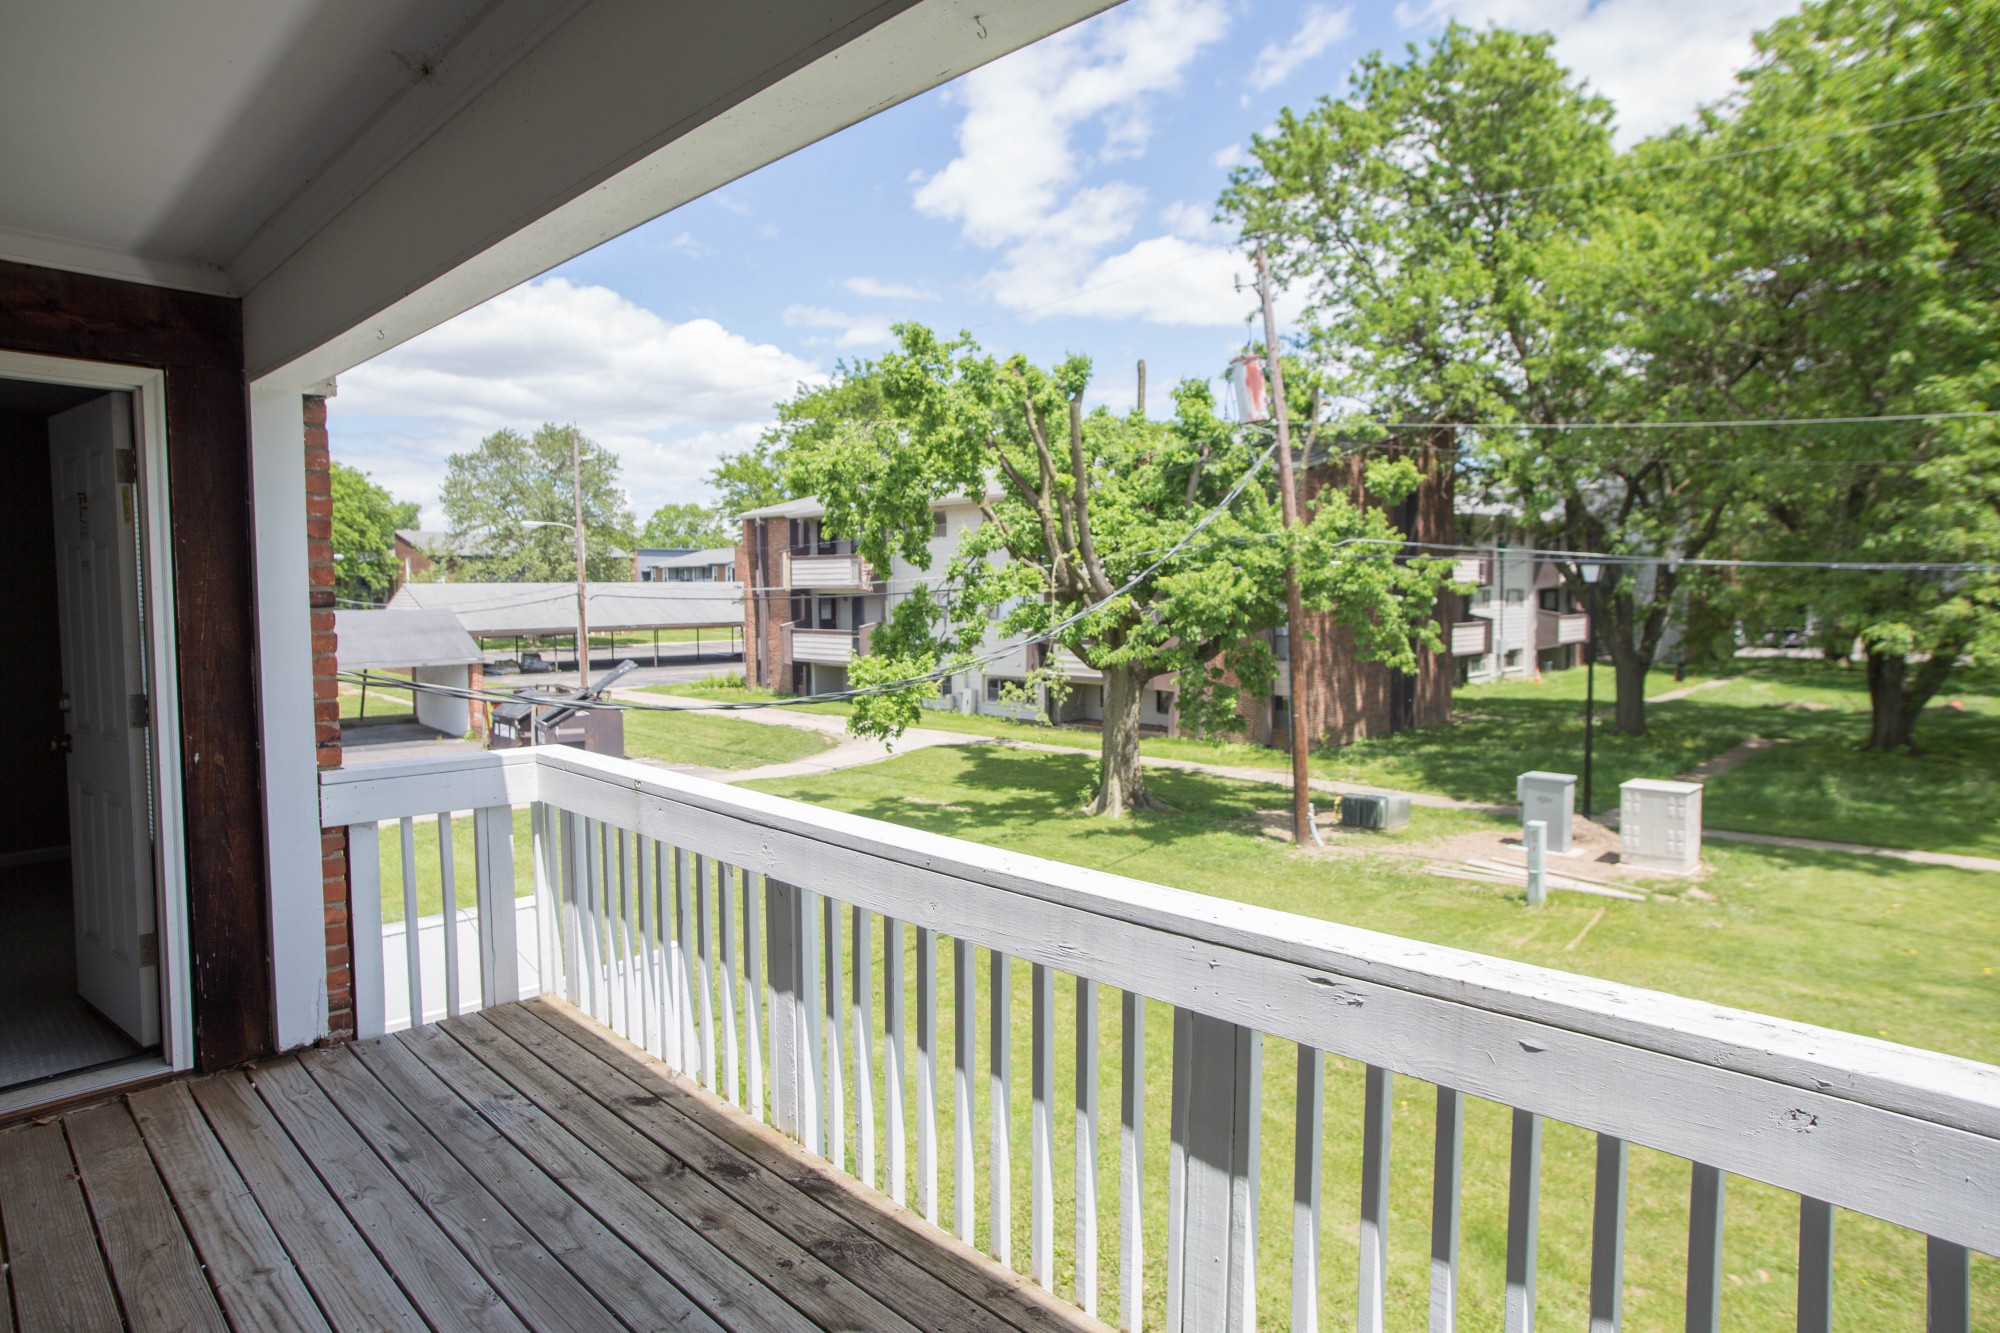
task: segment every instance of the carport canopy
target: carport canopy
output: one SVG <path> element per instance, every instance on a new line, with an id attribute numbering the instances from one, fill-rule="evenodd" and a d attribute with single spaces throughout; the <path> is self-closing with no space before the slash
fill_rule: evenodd
<path id="1" fill-rule="evenodd" d="M 448 610 L 393 608 L 382 610 L 342 610 L 334 612 L 338 663 L 342 670 L 391 669 L 469 665 L 481 661 L 480 651 L 456 615 Z"/>
<path id="2" fill-rule="evenodd" d="M 457 583 L 406 583 L 391 600 L 388 611 L 425 609 L 452 612 L 468 634 L 482 636 L 571 635 L 577 627 L 575 583 Z M 740 628 L 743 622 L 742 594 L 733 585 L 661 584 L 629 582 L 594 582 L 587 585 L 586 605 L 589 627 L 593 632 L 666 629 Z"/>

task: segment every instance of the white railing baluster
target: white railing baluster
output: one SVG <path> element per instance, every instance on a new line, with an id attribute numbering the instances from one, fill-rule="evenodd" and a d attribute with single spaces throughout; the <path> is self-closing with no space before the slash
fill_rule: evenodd
<path id="1" fill-rule="evenodd" d="M 908 1091 L 905 1066 L 904 978 L 905 970 L 903 923 L 888 915 L 883 916 L 885 1093 L 888 1193 L 899 1206 L 906 1203 L 907 1132 L 905 1114 Z"/>
<path id="2" fill-rule="evenodd" d="M 445 1012 L 449 1017 L 459 1017 L 461 1008 L 457 900 L 452 815 L 446 810 L 436 816 L 437 837 L 440 865 L 442 936 L 444 968 Z"/>
<path id="3" fill-rule="evenodd" d="M 695 965 L 695 898 L 687 848 L 676 846 L 673 852 L 673 883 L 675 938 L 672 953 L 676 1006 L 679 1016 L 679 1070 L 691 1077 L 700 1079 L 700 1040 L 696 1008 L 694 972 Z"/>
<path id="4" fill-rule="evenodd" d="M 809 1151 L 824 1156 L 828 1139 L 827 1106 L 825 1091 L 822 958 L 820 940 L 820 895 L 800 889 L 800 953 L 802 964 L 800 999 L 804 1014 L 804 1059 L 801 1074 L 802 1091 L 801 1108 L 805 1132 L 800 1138 Z"/>
<path id="5" fill-rule="evenodd" d="M 753 885 L 751 872 L 746 870 L 741 874 L 745 962 L 744 997 L 748 1086 L 748 1108 L 751 1115 L 761 1121 L 765 1116 L 764 969 L 763 933 L 759 910 L 759 896 Z"/>
<path id="6" fill-rule="evenodd" d="M 581 865 L 582 871 L 580 914 L 584 944 L 583 953 L 588 989 L 587 1011 L 600 1022 L 605 1022 L 608 1002 L 603 981 L 603 952 L 601 900 L 603 877 L 603 826 L 599 821 L 586 819 L 579 830 L 582 849 Z"/>
<path id="7" fill-rule="evenodd" d="M 652 924 L 649 940 L 649 967 L 654 977 L 654 991 L 658 1008 L 654 1053 L 671 1067 L 679 1066 L 678 1011 L 675 1000 L 674 972 L 671 963 L 672 933 L 672 890 L 667 848 L 654 838 L 649 845 L 649 894 Z"/>
<path id="8" fill-rule="evenodd" d="M 1817 1199 L 1802 1195 L 1800 1212 L 1797 1333 L 1830 1333 L 1832 1325 L 1832 1278 L 1835 1224 L 1833 1206 Z"/>
<path id="9" fill-rule="evenodd" d="M 1719 1333 L 1726 1179 L 1722 1171 L 1698 1162 L 1693 1165 L 1691 1174 L 1686 1295 L 1686 1333 Z"/>
<path id="10" fill-rule="evenodd" d="M 1965 1246 L 1928 1236 L 1926 1262 L 1926 1333 L 1971 1333 L 1970 1267 L 1968 1250 Z"/>
<path id="11" fill-rule="evenodd" d="M 585 822 L 569 810 L 561 810 L 558 821 L 561 834 L 558 852 L 562 874 L 560 889 L 560 917 L 564 955 L 565 999 L 574 1007 L 582 1008 L 584 962 L 581 950 L 582 929 L 580 899 L 583 878 L 581 825 Z"/>
<path id="12" fill-rule="evenodd" d="M 825 1044 L 824 1062 L 826 1083 L 826 1157 L 837 1168 L 845 1168 L 846 1128 L 847 1123 L 844 1078 L 844 1039 L 841 1003 L 843 989 L 841 904 L 831 896 L 822 895 L 821 903 L 823 963 L 822 972 L 823 1029 Z"/>
<path id="13" fill-rule="evenodd" d="M 1318 1329 L 1322 1161 L 1323 1157 L 1324 1089 L 1325 1054 L 1317 1048 L 1302 1044 L 1297 1047 L 1297 1071 L 1294 1140 L 1294 1172 L 1292 1214 L 1292 1277 L 1291 1328 L 1308 1332 Z"/>
<path id="14" fill-rule="evenodd" d="M 771 1065 L 772 1125 L 778 1130 L 804 1142 L 811 1121 L 805 1078 L 806 1012 L 812 998 L 804 989 L 803 927 L 803 892 L 790 884 L 765 876 L 766 944 L 771 992 Z"/>
<path id="15" fill-rule="evenodd" d="M 537 801 L 531 805 L 531 858 L 533 867 L 538 990 L 541 995 L 561 994 L 561 965 L 556 923 L 558 914 L 554 901 L 560 881 L 559 851 L 553 824 L 554 812 L 547 804 Z"/>
<path id="16" fill-rule="evenodd" d="M 936 939 L 931 929 L 921 926 L 916 927 L 917 1087 L 917 1163 L 919 1211 L 935 1226 L 939 1217 L 937 1127 L 937 1005 Z"/>
<path id="17" fill-rule="evenodd" d="M 697 854 L 693 858 L 693 966 L 698 994 L 700 1037 L 701 1082 L 711 1092 L 718 1091 L 718 1068 L 712 978 L 710 864 L 708 856 Z"/>
<path id="18" fill-rule="evenodd" d="M 854 1097 L 857 1123 L 856 1156 L 858 1178 L 872 1189 L 876 1184 L 876 1160 L 873 1060 L 873 938 L 869 911 L 857 905 L 851 908 L 850 938 L 852 951 L 850 1004 L 855 1073 Z"/>
<path id="19" fill-rule="evenodd" d="M 1393 1091 L 1394 1074 L 1388 1069 L 1372 1065 L 1365 1069 L 1358 1275 L 1358 1308 L 1357 1327 L 1361 1333 L 1380 1333 L 1384 1326 L 1387 1275 L 1389 1203 L 1388 1190 L 1391 1154 Z"/>
<path id="20" fill-rule="evenodd" d="M 1539 1115 L 1516 1108 L 1512 1111 L 1504 1325 L 1506 1333 L 1531 1333 L 1534 1328 L 1542 1122 Z"/>
<path id="21" fill-rule="evenodd" d="M 1174 1331 L 1220 1330 L 1224 1333 L 1247 1333 L 1256 1327 L 1256 1263 L 1261 1116 L 1262 1033 L 1194 1011 L 1176 1007 L 1172 1115 L 1170 1138 L 1167 1328 Z"/>
<path id="22" fill-rule="evenodd" d="M 477 808 L 474 814 L 475 886 L 480 1002 L 483 1007 L 519 1001 L 521 993 L 513 808 L 502 805 Z"/>
<path id="23" fill-rule="evenodd" d="M 1120 1203 L 1119 1207 L 1120 1261 L 1120 1327 L 1132 1333 L 1140 1333 L 1143 1324 L 1144 1256 L 1143 1229 L 1143 1182 L 1145 1082 L 1145 999 L 1129 989 L 1121 997 L 1120 1111 Z"/>
<path id="24" fill-rule="evenodd" d="M 1031 1127 L 1030 1273 L 1036 1282 L 1051 1291 L 1054 1287 L 1054 1030 L 1053 971 L 1038 962 L 1031 967 Z"/>
<path id="25" fill-rule="evenodd" d="M 621 975 L 618 989 L 622 1007 L 620 1032 L 630 1041 L 643 1043 L 643 1024 L 638 1012 L 638 983 L 633 918 L 634 897 L 636 890 L 632 862 L 632 835 L 620 827 L 615 842 L 617 865 L 617 927 L 613 938 Z"/>
<path id="26" fill-rule="evenodd" d="M 381 884 L 379 826 L 372 821 L 347 825 L 347 849 L 353 944 L 351 962 L 356 1034 L 361 1041 L 383 1035 L 386 1027 L 383 918 Z"/>
<path id="27" fill-rule="evenodd" d="M 1458 1252 L 1460 1244 L 1464 1110 L 1463 1094 L 1440 1084 L 1436 1089 L 1436 1117 L 1431 1258 L 1430 1333 L 1456 1333 Z"/>
<path id="28" fill-rule="evenodd" d="M 422 999 L 422 975 L 414 834 L 414 818 L 405 816 L 399 821 L 404 907 L 404 940 L 408 987 L 408 1026 L 415 1029 L 425 1023 Z"/>
<path id="29" fill-rule="evenodd" d="M 1098 1304 L 1097 1148 L 1098 1144 L 1099 1020 L 1096 982 L 1080 976 L 1076 978 L 1075 1020 L 1076 1040 L 1075 1131 L 1074 1303 L 1088 1314 L 1096 1316 Z"/>
<path id="30" fill-rule="evenodd" d="M 637 991 L 640 1009 L 636 1033 L 630 1039 L 644 1049 L 656 1053 L 658 1002 L 652 963 L 649 867 L 651 840 L 642 833 L 633 836 L 632 880 L 633 890 L 634 948 L 629 962 L 637 974 Z"/>
<path id="31" fill-rule="evenodd" d="M 723 1054 L 723 1082 L 725 1099 L 734 1105 L 741 1105 L 740 1059 L 737 1028 L 737 970 L 735 962 L 734 920 L 735 914 L 734 882 L 736 875 L 734 868 L 718 861 L 715 868 L 715 896 L 719 937 L 719 969 L 717 989 L 720 1001 Z"/>
<path id="32" fill-rule="evenodd" d="M 997 949 L 989 956 L 989 1250 L 1002 1266 L 1012 1265 L 1011 1155 L 1011 958 Z"/>
<path id="33" fill-rule="evenodd" d="M 954 1032 L 954 1232 L 964 1243 L 972 1244 L 975 1232 L 974 1086 L 976 1001 L 975 996 L 975 955 L 973 945 L 965 938 L 953 937 Z"/>
<path id="34" fill-rule="evenodd" d="M 1590 1333 L 1618 1333 L 1622 1327 L 1622 1301 L 1628 1147 L 1623 1139 L 1605 1133 L 1597 1136 L 1592 1235 L 1590 1303 Z"/>

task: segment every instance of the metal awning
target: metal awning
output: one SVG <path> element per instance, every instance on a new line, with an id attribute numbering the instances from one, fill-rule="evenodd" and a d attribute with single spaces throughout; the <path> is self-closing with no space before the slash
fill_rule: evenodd
<path id="1" fill-rule="evenodd" d="M 480 651 L 456 615 L 447 610 L 392 608 L 384 610 L 336 610 L 337 661 L 342 670 L 382 669 L 466 665 L 481 661 Z"/>
<path id="2" fill-rule="evenodd" d="M 576 629 L 576 586 L 572 583 L 458 583 L 406 583 L 389 603 L 392 611 L 400 608 L 446 610 L 455 614 L 467 633 L 478 635 L 566 635 Z M 734 583 L 680 584 L 627 582 L 595 582 L 588 584 L 587 611 L 590 629 L 596 631 L 740 627 L 743 622 L 742 593 Z"/>

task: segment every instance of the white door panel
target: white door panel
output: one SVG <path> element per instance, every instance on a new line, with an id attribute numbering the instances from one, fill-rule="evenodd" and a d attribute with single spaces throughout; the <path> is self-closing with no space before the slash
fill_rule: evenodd
<path id="1" fill-rule="evenodd" d="M 144 1046 L 160 1041 L 160 1018 L 155 899 L 150 835 L 145 692 L 140 615 L 136 486 L 121 477 L 121 453 L 131 466 L 132 430 L 130 394 L 113 392 L 52 418 L 49 425 L 56 528 L 63 679 L 68 705 L 68 775 L 78 986 L 81 997 Z"/>

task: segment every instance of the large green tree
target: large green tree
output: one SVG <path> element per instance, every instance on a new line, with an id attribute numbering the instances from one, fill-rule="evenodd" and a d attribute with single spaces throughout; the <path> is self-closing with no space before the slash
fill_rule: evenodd
<path id="1" fill-rule="evenodd" d="M 748 449 L 722 456 L 707 478 L 718 493 L 717 511 L 728 516 L 802 497 L 811 491 L 803 490 L 789 463 L 799 446 L 817 447 L 836 424 L 879 417 L 884 411 L 874 365 L 865 360 L 837 362 L 832 378 L 823 385 L 803 388 L 777 407 L 777 418 Z"/>
<path id="2" fill-rule="evenodd" d="M 370 604 L 381 602 L 393 584 L 396 571 L 394 551 L 395 529 L 416 526 L 420 507 L 414 502 L 399 502 L 365 472 L 336 461 L 331 464 L 331 540 L 335 561 L 335 596 L 350 602 Z"/>
<path id="3" fill-rule="evenodd" d="M 1357 404 L 1364 418 L 1402 423 L 1495 422 L 1537 426 L 1618 418 L 1647 409 L 1642 360 L 1631 353 L 1631 310 L 1687 248 L 1684 230 L 1664 225 L 1625 199 L 1610 131 L 1612 108 L 1554 60 L 1553 37 L 1455 26 L 1398 62 L 1373 54 L 1357 64 L 1345 97 L 1325 97 L 1303 113 L 1285 109 L 1221 198 L 1221 212 L 1270 248 L 1276 271 L 1308 300 L 1304 345 L 1327 371 L 1328 393 Z M 1713 539 L 1730 493 L 1695 476 L 1662 476 L 1663 453 L 1627 434 L 1432 431 L 1433 447 L 1465 450 L 1469 474 L 1514 510 L 1522 538 L 1537 546 L 1691 556 Z M 1644 731 L 1644 674 L 1658 650 L 1676 594 L 1676 572 L 1640 580 L 1615 567 L 1594 587 L 1572 566 L 1566 576 L 1588 605 L 1617 667 L 1617 726 Z"/>
<path id="4" fill-rule="evenodd" d="M 617 455 L 581 434 L 577 426 L 548 423 L 529 437 L 507 428 L 487 436 L 474 451 L 450 456 L 441 493 L 442 506 L 454 538 L 471 537 L 478 554 L 461 568 L 468 579 L 498 581 L 561 581 L 575 578 L 573 450 L 578 451 L 587 570 L 591 580 L 630 580 L 633 576 L 629 549 L 634 545 L 633 522 L 621 483 Z"/>
<path id="5" fill-rule="evenodd" d="M 642 546 L 668 548 L 707 549 L 729 545 L 734 541 L 727 515 L 717 508 L 693 502 L 669 502 L 658 507 L 647 520 L 639 539 Z"/>
<path id="6" fill-rule="evenodd" d="M 1232 725 L 1237 689 L 1268 690 L 1275 669 L 1263 632 L 1284 621 L 1284 567 L 1288 548 L 1299 552 L 1306 601 L 1351 630 L 1364 655 L 1408 671 L 1418 645 L 1440 646 L 1431 614 L 1436 591 L 1450 578 L 1447 562 L 1394 559 L 1395 530 L 1384 509 L 1328 487 L 1304 527 L 1283 531 L 1270 467 L 1236 490 L 1270 443 L 1267 432 L 1238 429 L 1217 418 L 1206 385 L 1179 385 L 1172 424 L 1082 407 L 1092 368 L 1081 356 L 1047 369 L 987 355 L 965 335 L 948 341 L 919 325 L 898 325 L 899 349 L 828 390 L 801 396 L 789 465 L 797 489 L 822 499 L 829 529 L 853 538 L 878 569 L 897 556 L 920 568 L 930 567 L 934 504 L 955 495 L 978 498 L 984 521 L 965 530 L 939 579 L 896 603 L 869 656 L 854 660 L 853 685 L 888 685 L 966 662 L 989 637 L 1050 639 L 1104 677 L 1104 738 L 1092 812 L 1115 815 L 1152 804 L 1139 762 L 1139 722 L 1145 683 L 1157 675 L 1177 677 L 1183 716 L 1196 725 Z M 853 725 L 860 732 L 892 736 L 915 719 L 924 686 L 912 686 L 859 700 Z M 1414 465 L 1384 460 L 1370 470 L 1378 497 L 1398 501 L 1418 483 Z M 1170 559 L 1161 559 L 1218 507 L 1219 516 Z"/>
<path id="7" fill-rule="evenodd" d="M 1704 316 L 1686 342 L 1744 370 L 1710 405 L 1720 415 L 1790 418 L 1856 417 L 1857 423 L 1764 432 L 1760 464 L 1742 477 L 1761 519 L 1743 530 L 1743 553 L 1783 560 L 1909 563 L 2000 563 L 2000 428 L 1993 420 L 1924 415 L 1990 410 L 2000 390 L 2000 92 L 1992 55 L 2000 46 L 2000 5 L 1836 0 L 1811 5 L 1762 34 L 1741 93 L 1702 127 L 1697 152 L 1721 164 L 1684 197 L 1708 235 Z M 2000 578 L 1981 572 L 1821 571 L 1746 574 L 1737 604 L 1754 625 L 1813 613 L 1829 648 L 1863 647 L 1872 702 L 1871 749 L 1914 748 L 1916 719 L 1959 664 L 2000 653 Z"/>

